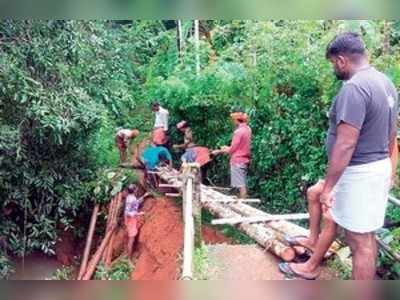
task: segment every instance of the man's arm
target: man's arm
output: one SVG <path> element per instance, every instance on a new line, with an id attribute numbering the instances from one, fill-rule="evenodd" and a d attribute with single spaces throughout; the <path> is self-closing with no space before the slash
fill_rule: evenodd
<path id="1" fill-rule="evenodd" d="M 242 134 L 239 132 L 235 132 L 233 136 L 232 141 L 230 146 L 223 146 L 222 148 L 222 152 L 230 154 L 233 154 L 238 148 L 239 147 Z"/>
<path id="2" fill-rule="evenodd" d="M 344 171 L 348 165 L 351 159 L 357 144 L 359 136 L 360 130 L 346 123 L 342 122 L 338 125 L 336 133 L 337 137 L 331 153 L 326 176 L 325 179 L 325 183 L 323 191 L 321 195 L 321 202 L 325 204 L 330 208 L 332 204 L 332 200 L 331 193 L 334 187 L 342 175 Z"/>

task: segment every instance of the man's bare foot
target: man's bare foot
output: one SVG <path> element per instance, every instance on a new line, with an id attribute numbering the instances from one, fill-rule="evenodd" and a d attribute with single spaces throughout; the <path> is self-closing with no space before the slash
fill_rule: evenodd
<path id="1" fill-rule="evenodd" d="M 296 240 L 300 246 L 302 246 L 310 250 L 314 250 L 317 243 L 318 239 L 311 239 L 308 237 L 297 237 Z"/>

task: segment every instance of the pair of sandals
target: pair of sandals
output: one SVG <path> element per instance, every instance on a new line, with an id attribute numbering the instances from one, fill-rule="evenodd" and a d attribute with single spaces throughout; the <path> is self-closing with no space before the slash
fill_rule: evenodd
<path id="1" fill-rule="evenodd" d="M 297 272 L 292 268 L 290 263 L 284 262 L 283 262 L 279 264 L 279 270 L 287 277 L 292 279 L 297 278 L 303 279 L 306 280 L 315 280 L 319 275 L 308 276 L 307 274 L 302 274 Z M 307 239 L 308 237 L 303 235 L 293 236 L 286 235 L 284 239 L 289 245 L 293 247 L 296 246 L 300 246 L 306 248 L 307 252 L 308 255 L 312 254 L 313 250 L 299 242 L 299 239 Z"/>

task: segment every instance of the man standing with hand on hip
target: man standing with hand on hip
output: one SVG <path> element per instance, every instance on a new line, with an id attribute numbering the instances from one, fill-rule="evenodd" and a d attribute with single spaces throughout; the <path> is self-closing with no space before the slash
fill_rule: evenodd
<path id="1" fill-rule="evenodd" d="M 353 268 L 352 275 L 353 279 L 374 279 L 376 271 L 377 248 L 375 231 L 383 226 L 390 187 L 396 173 L 395 167 L 398 161 L 391 163 L 390 157 L 395 157 L 396 145 L 398 102 L 397 92 L 392 82 L 382 73 L 370 66 L 363 41 L 357 33 L 341 33 L 327 47 L 326 57 L 333 65 L 337 79 L 345 81 L 330 109 L 329 118 L 330 122 L 326 144 L 329 162 L 327 172 L 318 192 L 323 214 L 328 223 L 319 235 L 312 257 L 304 264 L 280 264 L 281 272 L 308 279 L 315 279 L 319 274 L 319 266 L 325 254 L 335 237 L 337 224 L 345 229 L 347 242 L 352 252 Z"/>

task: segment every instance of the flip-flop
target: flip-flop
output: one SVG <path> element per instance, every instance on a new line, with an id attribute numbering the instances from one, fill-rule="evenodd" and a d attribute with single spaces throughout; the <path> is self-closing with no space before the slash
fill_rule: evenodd
<path id="1" fill-rule="evenodd" d="M 279 263 L 279 270 L 285 275 L 293 278 L 294 277 L 306 280 L 317 280 L 315 279 L 319 276 L 313 277 L 307 277 L 306 275 L 295 272 L 291 267 L 289 263 L 283 262 L 281 263 Z"/>
<path id="2" fill-rule="evenodd" d="M 308 237 L 304 235 L 298 235 L 294 236 L 286 235 L 285 234 L 284 239 L 289 245 L 290 246 L 301 246 L 311 251 L 311 252 L 314 250 L 309 247 L 303 244 L 298 241 L 299 238 L 303 238 L 307 239 Z"/>

